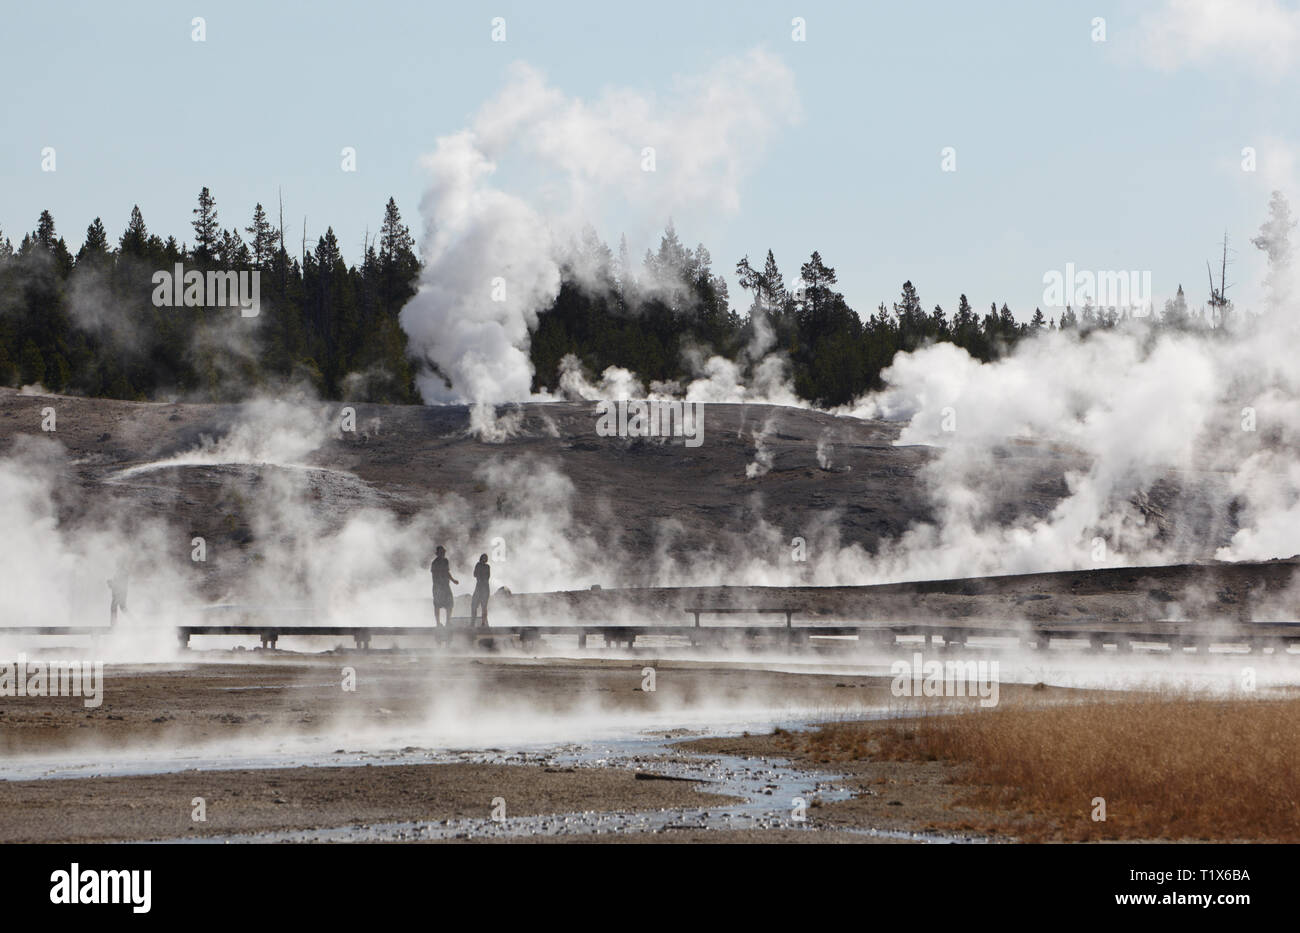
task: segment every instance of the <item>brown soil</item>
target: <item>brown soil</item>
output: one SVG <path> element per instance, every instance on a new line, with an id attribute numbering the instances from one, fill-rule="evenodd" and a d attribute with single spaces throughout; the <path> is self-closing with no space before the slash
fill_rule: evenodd
<path id="1" fill-rule="evenodd" d="M 581 811 L 705 807 L 725 802 L 728 798 L 699 792 L 691 782 L 637 780 L 631 771 L 599 769 L 552 770 L 528 765 L 462 764 L 356 766 L 234 771 L 187 772 L 136 777 L 0 782 L 0 841 L 37 843 L 165 839 L 283 831 L 370 823 L 462 819 L 491 820 L 494 798 L 504 798 L 508 817 Z M 193 820 L 194 797 L 205 798 L 206 822 Z"/>
<path id="2" fill-rule="evenodd" d="M 146 755 L 150 746 L 197 752 L 223 738 L 251 744 L 261 737 L 318 734 L 342 750 L 362 747 L 364 739 L 348 739 L 366 727 L 417 726 L 441 694 L 476 695 L 482 713 L 527 709 L 551 714 L 691 710 L 710 703 L 732 708 L 796 706 L 846 718 L 865 708 L 894 705 L 885 679 L 759 671 L 737 665 L 672 661 L 521 661 L 445 657 L 413 664 L 407 654 L 355 654 L 323 657 L 265 654 L 258 663 L 204 663 L 180 670 L 143 665 L 110 669 L 102 707 L 87 711 L 79 698 L 6 698 L 0 711 L 0 750 L 6 756 L 103 751 Z M 644 781 L 622 768 L 549 769 L 529 764 L 433 763 L 194 771 L 133 776 L 0 781 L 0 841 L 126 840 L 254 833 L 401 821 L 487 818 L 493 797 L 505 797 L 510 815 L 712 806 L 727 800 L 682 781 Z M 689 828 L 639 836 L 565 836 L 566 841 L 673 842 L 710 841 L 899 841 L 888 837 L 852 836 L 844 828 L 919 830 L 952 818 L 954 793 L 947 766 L 889 761 L 846 763 L 809 754 L 790 734 L 688 742 L 680 746 L 683 756 L 700 751 L 787 758 L 812 770 L 847 774 L 861 797 L 842 803 L 809 802 L 810 832 L 775 830 L 698 831 Z M 1003 686 L 1003 703 L 1030 697 L 1061 698 L 1074 693 Z M 358 692 L 343 693 L 336 678 L 345 664 L 358 672 Z M 209 820 L 198 824 L 191 819 L 193 797 L 204 797 Z M 642 667 L 656 666 L 656 692 L 641 691 Z"/>

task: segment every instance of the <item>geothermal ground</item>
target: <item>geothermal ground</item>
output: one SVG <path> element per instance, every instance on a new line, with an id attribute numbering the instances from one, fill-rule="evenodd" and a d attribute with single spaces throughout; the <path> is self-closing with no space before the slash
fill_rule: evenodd
<path id="1" fill-rule="evenodd" d="M 349 625 L 388 623 L 389 608 L 406 600 L 425 623 L 431 546 L 448 542 L 463 603 L 472 556 L 500 537 L 509 556 L 494 561 L 493 623 L 683 619 L 690 604 L 748 608 L 795 600 L 809 619 L 984 621 L 1017 627 L 1100 618 L 1135 624 L 1204 619 L 1227 626 L 1294 621 L 1294 559 L 1237 565 L 1208 560 L 1235 530 L 1217 474 L 1166 475 L 1134 506 L 1186 561 L 1175 565 L 857 586 L 844 575 L 855 559 L 869 583 L 873 550 L 934 516 L 924 468 L 937 456 L 930 448 L 894 446 L 898 425 L 773 406 L 708 405 L 702 446 L 599 437 L 590 403 L 529 404 L 497 413 L 495 442 L 473 435 L 467 408 L 356 406 L 354 430 L 338 430 L 339 409 L 281 403 L 246 406 L 146 404 L 0 393 L 0 452 L 27 466 L 15 521 L 40 532 L 34 545 L 65 577 L 38 563 L 14 587 L 64 595 L 57 624 L 106 624 L 108 579 L 126 554 L 132 566 L 131 606 L 111 636 L 3 637 L 3 659 L 104 658 L 102 698 L 0 695 L 0 840 L 29 842 L 147 840 L 266 841 L 692 841 L 977 842 L 1025 839 L 1292 839 L 1297 814 L 1270 810 L 1246 822 L 1154 821 L 1150 776 L 1185 781 L 1186 800 L 1211 800 L 1235 787 L 1245 800 L 1299 800 L 1284 766 L 1250 776 L 1209 765 L 1178 771 L 1141 730 L 1149 723 L 1233 722 L 1232 735 L 1272 734 L 1283 757 L 1300 747 L 1289 710 L 1300 682 L 1300 655 L 1280 644 L 1269 652 L 1157 650 L 1035 653 L 1011 645 L 910 643 L 703 648 L 645 638 L 633 649 L 582 648 L 557 636 L 526 647 L 506 637 L 476 650 L 391 635 L 358 652 L 343 638 L 284 637 L 278 650 L 254 650 L 257 638 L 230 637 L 181 652 L 166 626 L 205 604 L 254 605 L 291 619 L 320 614 Z M 1087 467 L 1072 450 L 1011 441 L 995 451 L 999 480 L 988 491 L 1003 522 L 1046 516 L 1068 491 L 1067 472 Z M 941 663 L 972 663 L 997 698 L 901 695 L 891 667 L 922 652 Z M 1085 761 L 1129 762 L 1134 773 L 1088 772 L 1085 786 L 1041 763 L 1068 760 L 1082 729 L 1108 751 Z M 794 536 L 837 554 L 834 586 L 810 566 L 780 566 Z M 1099 829 L 1076 804 L 1105 790 L 1118 815 Z M 33 625 L 40 605 L 7 593 L 5 626 Z M 996 750 L 1048 770 L 1003 774 L 989 767 Z M 1012 751 L 1011 736 L 1031 736 L 1043 755 Z M 1042 786 L 1056 796 L 1027 798 L 1023 788 Z M 1196 749 L 1207 733 L 1176 739 Z"/>
<path id="2" fill-rule="evenodd" d="M 1180 769 L 1178 757 L 1161 751 L 1157 768 L 1147 737 L 1125 731 L 1154 727 L 1176 748 L 1196 749 L 1196 736 L 1179 734 L 1180 721 L 1204 731 L 1227 716 L 1244 749 L 1257 757 L 1260 728 L 1283 757 L 1294 754 L 1297 681 L 1293 658 L 1261 663 L 1259 693 L 1245 701 L 1238 687 L 1240 660 L 1164 659 L 1162 674 L 1146 664 L 1078 657 L 1043 663 L 1002 656 L 1002 684 L 996 713 L 973 698 L 898 698 L 882 660 L 813 657 L 692 661 L 639 656 L 576 659 L 497 658 L 344 650 L 307 656 L 284 652 L 196 652 L 187 663 L 109 666 L 100 706 L 75 697 L 6 699 L 0 711 L 0 837 L 9 842 L 234 841 L 1006 842 L 1021 839 L 1295 839 L 1297 825 L 1286 795 L 1226 767 L 1242 751 L 1209 742 Z M 1067 758 L 1079 742 L 1104 748 L 1112 771 L 1080 773 L 1059 797 L 1030 804 L 998 791 L 987 767 L 920 745 L 967 721 L 996 728 L 1001 716 L 1034 748 L 1023 760 Z M 1228 796 L 1277 805 L 1261 818 L 1243 806 L 1237 823 L 1198 822 L 1151 823 L 1170 784 L 1189 783 L 1188 798 Z M 1116 813 L 1108 826 L 1096 827 L 1078 797 L 1104 791 Z M 1049 687 L 1035 677 L 1079 687 Z"/>
<path id="3" fill-rule="evenodd" d="M 11 450 L 19 434 L 54 438 L 66 453 L 47 463 L 61 526 L 103 521 L 110 513 L 131 528 L 155 520 L 206 538 L 209 558 L 196 569 L 203 592 L 216 596 L 238 592 L 249 570 L 275 542 L 256 539 L 260 492 L 275 496 L 277 479 L 286 474 L 328 529 L 360 509 L 380 509 L 403 521 L 439 512 L 465 520 L 455 543 L 468 552 L 480 552 L 504 519 L 545 517 L 529 511 L 529 498 L 544 499 L 544 478 L 561 477 L 563 503 L 573 509 L 572 522 L 557 527 L 617 560 L 599 561 L 571 587 L 660 584 L 668 567 L 684 577 L 672 584 L 750 582 L 718 579 L 772 542 L 785 556 L 795 535 L 818 547 L 861 547 L 867 553 L 936 516 L 922 473 L 935 451 L 921 446 L 895 446 L 901 425 L 768 405 L 708 404 L 701 446 L 597 435 L 593 403 L 524 404 L 501 410 L 502 439 L 490 443 L 471 433 L 467 407 L 355 405 L 355 431 L 339 430 L 341 406 L 305 405 L 299 409 L 230 405 L 141 403 L 19 394 L 0 388 L 0 450 Z M 1208 560 L 1235 532 L 1230 510 L 1209 508 L 1224 498 L 1225 478 L 1211 472 L 1170 472 L 1134 505 L 1160 535 L 1177 543 L 1182 560 Z M 1059 446 L 1012 441 L 991 451 L 995 478 L 983 490 L 999 523 L 1046 516 L 1068 492 L 1066 472 L 1086 468 L 1084 457 Z M 501 567 L 494 579 L 518 591 L 533 589 Z M 512 467 L 534 475 L 533 485 L 503 479 Z M 42 432 L 43 409 L 55 409 L 57 430 Z M 427 568 L 427 556 L 419 553 L 412 567 Z M 540 536 L 527 544 L 542 549 L 548 542 Z"/>
<path id="4" fill-rule="evenodd" d="M 134 668 L 111 672 L 103 706 L 90 710 L 64 700 L 6 709 L 0 836 L 11 841 L 83 841 L 190 838 L 220 840 L 333 839 L 348 840 L 580 839 L 596 835 L 681 841 L 760 834 L 773 840 L 810 839 L 811 822 L 792 819 L 797 796 L 812 804 L 823 837 L 838 841 L 890 840 L 893 833 L 845 833 L 843 829 L 901 829 L 919 821 L 952 795 L 927 780 L 908 792 L 914 804 L 882 821 L 855 818 L 853 807 L 831 820 L 829 811 L 863 781 L 790 766 L 762 753 L 703 755 L 681 745 L 681 740 L 727 726 L 773 732 L 771 722 L 814 709 L 837 715 L 889 708 L 890 694 L 872 678 L 805 674 L 735 665 L 639 660 L 579 661 L 495 660 L 372 653 L 331 657 L 213 657 L 186 667 Z M 342 692 L 338 676 L 343 665 L 357 670 L 358 690 Z M 192 797 L 204 797 L 208 815 L 202 823 L 191 819 Z M 657 664 L 657 690 L 642 690 L 644 667 Z M 504 803 L 505 821 L 490 819 L 497 798 Z"/>

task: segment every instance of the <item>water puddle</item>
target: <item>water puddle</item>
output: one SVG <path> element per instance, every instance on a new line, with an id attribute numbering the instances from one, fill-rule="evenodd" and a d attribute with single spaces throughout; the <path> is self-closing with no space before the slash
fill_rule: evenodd
<path id="1" fill-rule="evenodd" d="M 537 730 L 538 723 L 518 717 L 510 722 L 475 723 L 467 730 L 465 723 L 367 731 L 364 749 L 347 743 L 358 740 L 339 733 L 307 736 L 280 736 L 270 740 L 242 739 L 190 745 L 101 751 L 92 757 L 86 753 L 46 754 L 0 759 L 0 779 L 9 781 L 103 777 L 123 777 L 182 772 L 289 768 L 477 762 L 528 763 L 545 760 L 556 749 L 582 746 L 622 748 L 624 743 L 653 741 L 646 736 L 663 736 L 679 726 L 692 736 L 723 737 L 749 732 L 759 733 L 777 728 L 798 729 L 836 717 L 836 712 L 812 709 L 754 709 L 738 714 L 703 708 L 694 711 L 576 721 L 546 721 L 547 729 Z M 886 707 L 863 707 L 854 711 L 860 718 L 879 718 L 897 714 Z"/>
<path id="2" fill-rule="evenodd" d="M 0 762 L 0 780 L 69 779 L 199 771 L 461 763 L 535 766 L 558 770 L 625 769 L 645 775 L 645 780 L 688 779 L 699 792 L 718 795 L 717 805 L 640 811 L 590 811 L 506 817 L 500 820 L 481 818 L 371 823 L 300 830 L 176 838 L 165 842 L 200 843 L 338 842 L 393 842 L 632 834 L 668 834 L 683 831 L 785 830 L 799 832 L 831 831 L 919 842 L 946 843 L 983 842 L 979 838 L 840 826 L 818 820 L 818 804 L 848 800 L 852 795 L 843 775 L 799 769 L 782 759 L 686 751 L 678 745 L 683 739 L 769 733 L 777 727 L 793 732 L 829 718 L 803 714 L 701 722 L 684 729 L 679 717 L 674 723 L 612 724 L 605 734 L 589 735 L 580 741 L 502 742 L 486 747 L 402 745 L 399 734 L 390 734 L 381 749 L 355 750 L 308 744 L 281 745 L 253 755 L 245 748 L 205 748 L 191 754 L 113 755 L 95 761 L 41 758 Z M 859 710 L 860 718 L 898 717 L 906 712 L 881 708 Z"/>
<path id="3" fill-rule="evenodd" d="M 554 769 L 619 768 L 634 770 L 652 780 L 677 779 L 696 781 L 695 789 L 724 798 L 716 806 L 635 811 L 591 811 L 507 817 L 497 820 L 479 818 L 371 823 L 315 829 L 183 838 L 165 842 L 212 843 L 400 842 L 630 834 L 634 833 L 667 834 L 680 831 L 784 830 L 813 832 L 825 830 L 919 842 L 946 843 L 980 842 L 984 839 L 899 831 L 832 826 L 816 820 L 816 804 L 848 800 L 853 792 L 840 783 L 844 776 L 797 769 L 784 759 L 684 752 L 675 746 L 678 738 L 644 736 L 602 742 L 569 744 L 539 754 L 490 750 L 438 756 L 438 760 L 496 764 L 531 764 Z M 808 724 L 786 723 L 785 729 Z"/>

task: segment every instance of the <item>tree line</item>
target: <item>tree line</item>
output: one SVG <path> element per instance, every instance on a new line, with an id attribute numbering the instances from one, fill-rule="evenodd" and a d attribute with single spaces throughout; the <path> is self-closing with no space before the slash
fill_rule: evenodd
<path id="1" fill-rule="evenodd" d="M 837 273 L 815 250 L 792 281 L 786 279 L 769 249 L 761 268 L 742 258 L 735 268 L 740 286 L 752 297 L 747 316 L 741 316 L 728 306 L 726 281 L 713 273 L 707 248 L 685 249 L 670 222 L 657 251 L 647 251 L 639 267 L 628 260 L 625 241 L 616 256 L 588 230 L 567 269 L 558 299 L 541 318 L 532 342 L 535 389 L 558 387 L 560 359 L 572 353 L 592 375 L 613 364 L 630 370 L 647 382 L 689 382 L 701 353 L 718 354 L 740 364 L 744 377 L 769 353 L 781 353 L 788 359 L 794 388 L 799 397 L 823 406 L 842 405 L 884 385 L 881 374 L 899 352 L 911 352 L 928 343 L 951 342 L 985 363 L 1009 354 L 1019 342 L 1045 330 L 1069 330 L 1083 335 L 1135 322 L 1127 309 L 1065 306 L 1058 320 L 1036 309 L 1028 322 L 1020 322 L 1005 302 L 979 314 L 962 294 L 951 316 L 938 304 L 927 312 L 913 283 L 904 281 L 898 301 L 880 304 L 864 321 L 837 289 Z M 1141 321 L 1147 328 L 1211 331 L 1219 329 L 1231 310 L 1231 301 L 1216 310 L 1192 310 L 1180 285 L 1176 296 Z"/>
<path id="2" fill-rule="evenodd" d="M 143 400 L 178 394 L 194 399 L 235 400 L 287 385 L 306 383 L 323 398 L 418 403 L 413 364 L 397 315 L 415 291 L 420 266 L 413 239 L 392 198 L 387 204 L 378 237 L 365 245 L 360 265 L 346 265 L 332 226 L 311 249 L 291 256 L 280 225 L 273 224 L 260 202 L 243 229 L 221 227 L 215 198 L 205 186 L 194 209 L 193 246 L 149 232 L 138 205 L 133 208 L 124 232 L 114 245 L 99 217 L 88 226 L 82 245 L 74 257 L 47 210 L 15 249 L 9 237 L 0 236 L 0 385 L 40 384 L 55 392 Z M 256 319 L 244 319 L 222 307 L 155 307 L 153 274 L 172 270 L 180 262 L 187 271 L 258 271 L 263 309 Z"/>
<path id="3" fill-rule="evenodd" d="M 215 198 L 205 186 L 194 209 L 192 245 L 150 233 L 137 206 L 115 246 L 96 217 L 74 257 L 47 210 L 16 248 L 0 233 L 0 385 L 38 384 L 57 392 L 140 400 L 180 395 L 192 399 L 235 400 L 286 385 L 306 383 L 324 399 L 398 403 L 420 402 L 414 379 L 422 363 L 410 356 L 398 315 L 416 290 L 421 264 L 394 200 L 389 198 L 377 238 L 366 241 L 360 265 L 346 264 L 332 228 L 296 256 L 287 250 L 282 223 L 273 224 L 260 202 L 244 228 L 220 226 Z M 898 352 L 949 341 L 983 362 L 998 359 L 1041 330 L 1062 329 L 1086 333 L 1124 325 L 1130 314 L 1113 308 L 1066 308 L 1057 320 L 1036 309 L 1028 322 L 1020 322 L 1004 302 L 980 314 L 962 294 L 951 315 L 938 304 L 927 312 L 912 282 L 904 282 L 898 301 L 882 303 L 864 320 L 836 289 L 837 273 L 816 250 L 788 280 L 769 249 L 761 267 L 742 257 L 735 272 L 751 303 L 745 316 L 731 308 L 726 280 L 714 272 L 707 248 L 684 246 L 670 222 L 659 243 L 636 263 L 623 239 L 616 254 L 589 229 L 568 253 L 556 301 L 541 313 L 530 344 L 535 390 L 557 389 L 563 357 L 574 355 L 590 375 L 612 366 L 627 368 L 647 383 L 688 381 L 706 356 L 719 355 L 737 363 L 744 375 L 773 351 L 787 357 L 796 393 L 817 405 L 839 405 L 883 386 L 881 374 Z M 151 276 L 178 263 L 188 270 L 259 271 L 263 310 L 252 327 L 226 309 L 154 307 Z M 1220 297 L 1210 312 L 1189 309 L 1182 287 L 1144 326 L 1209 331 L 1220 328 L 1231 306 Z M 1275 195 L 1270 218 L 1253 244 L 1269 253 L 1270 263 L 1289 261 L 1291 218 L 1285 200 Z"/>

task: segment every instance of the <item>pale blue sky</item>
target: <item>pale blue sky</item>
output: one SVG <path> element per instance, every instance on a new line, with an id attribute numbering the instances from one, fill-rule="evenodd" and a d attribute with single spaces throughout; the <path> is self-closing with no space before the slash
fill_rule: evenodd
<path id="1" fill-rule="evenodd" d="M 1293 186 L 1300 131 L 1293 36 L 1271 24 L 1247 29 L 1211 1 L 1173 41 L 1142 29 L 1141 15 L 1160 16 L 1161 4 L 1096 2 L 738 3 L 340 3 L 69 3 L 10 4 L 0 39 L 7 88 L 0 98 L 0 230 L 16 241 L 48 207 L 74 252 L 89 221 L 100 215 L 115 241 L 137 202 L 152 232 L 189 239 L 190 210 L 201 185 L 213 189 L 223 226 L 245 225 L 257 200 L 273 214 L 282 187 L 289 238 L 298 241 L 305 213 L 310 243 L 331 223 L 353 262 L 392 194 L 416 235 L 425 177 L 418 162 L 440 136 L 456 131 L 504 84 L 506 66 L 522 59 L 569 96 L 591 98 L 611 85 L 660 94 L 676 75 L 704 72 L 717 59 L 761 46 L 791 67 L 804 116 L 769 145 L 742 188 L 739 212 L 678 227 L 687 243 L 706 242 L 720 271 L 771 248 L 789 278 L 814 248 L 839 272 L 841 288 L 863 317 L 911 278 L 928 308 L 938 301 L 951 313 L 964 290 L 978 310 L 1004 300 L 1023 318 L 1042 300 L 1044 273 L 1072 262 L 1080 269 L 1150 269 L 1158 298 L 1183 283 L 1197 306 L 1205 294 L 1205 266 L 1225 228 L 1240 252 L 1231 278 L 1239 305 L 1259 305 L 1262 256 L 1247 243 L 1264 218 L 1270 187 Z M 1240 15 L 1271 14 L 1290 24 L 1294 3 L 1241 0 Z M 342 146 L 356 146 L 359 171 L 345 174 L 338 166 Z M 508 42 L 489 41 L 493 16 L 507 18 Z M 1240 170 L 1242 147 L 1258 148 L 1259 171 Z M 957 172 L 939 171 L 944 146 L 958 149 Z M 191 17 L 206 17 L 207 42 L 191 42 Z M 807 20 L 807 42 L 790 41 L 793 16 Z M 44 146 L 57 149 L 57 172 L 40 171 Z M 1106 18 L 1107 42 L 1093 43 L 1091 20 Z M 600 229 L 612 244 L 620 231 Z"/>

